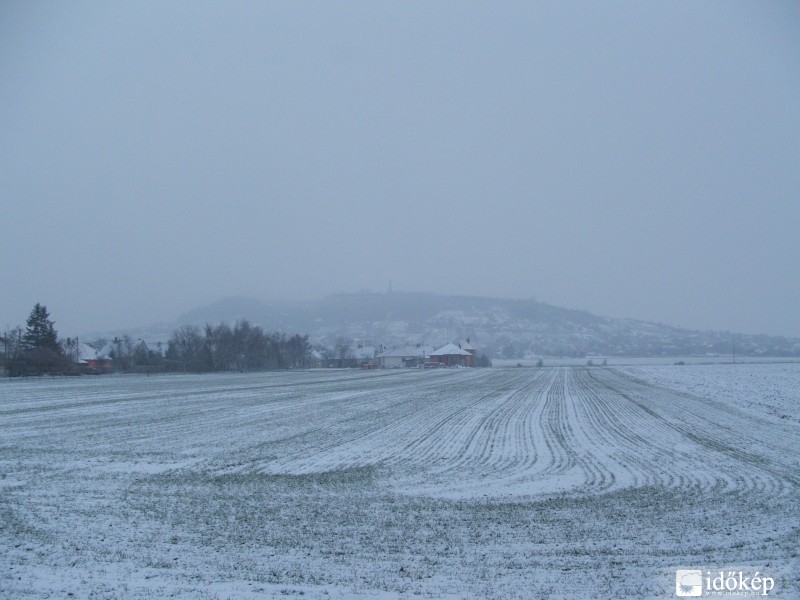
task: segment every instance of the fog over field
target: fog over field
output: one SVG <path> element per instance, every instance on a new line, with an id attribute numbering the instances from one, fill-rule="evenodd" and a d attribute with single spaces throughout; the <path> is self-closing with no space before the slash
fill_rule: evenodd
<path id="1" fill-rule="evenodd" d="M 2 0 L 0 12 L 0 598 L 220 599 L 313 598 L 322 600 L 671 598 L 751 586 L 779 599 L 800 598 L 800 76 L 800 3 L 794 1 L 658 2 L 421 1 Z"/>
<path id="2" fill-rule="evenodd" d="M 234 294 L 262 299 L 315 299 L 341 292 L 397 290 L 539 300 L 604 316 L 643 319 L 681 327 L 799 336 L 800 181 L 800 7 L 794 2 L 661 3 L 407 2 L 35 2 L 12 0 L 0 4 L 0 277 L 0 327 L 21 325 L 36 301 L 46 305 L 63 336 L 171 321 L 186 311 Z"/>

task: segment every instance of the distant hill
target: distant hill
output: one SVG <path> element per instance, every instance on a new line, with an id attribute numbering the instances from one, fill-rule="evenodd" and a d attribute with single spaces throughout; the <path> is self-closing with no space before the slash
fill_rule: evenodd
<path id="1" fill-rule="evenodd" d="M 262 301 L 240 297 L 224 298 L 210 305 L 187 312 L 178 319 L 177 325 L 228 322 L 244 319 L 269 331 L 308 334 L 312 342 L 332 347 L 342 337 L 366 344 L 387 347 L 409 343 L 439 344 L 470 338 L 480 351 L 495 357 L 518 358 L 535 355 L 550 356 L 674 356 L 696 354 L 736 354 L 754 356 L 787 356 L 800 354 L 800 340 L 774 336 L 688 330 L 638 320 L 604 318 L 585 311 L 566 309 L 533 300 L 516 300 L 421 293 L 391 292 L 340 294 L 309 302 Z"/>

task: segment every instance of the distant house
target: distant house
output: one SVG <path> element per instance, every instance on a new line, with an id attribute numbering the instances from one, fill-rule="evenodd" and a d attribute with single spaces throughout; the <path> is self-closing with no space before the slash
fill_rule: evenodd
<path id="1" fill-rule="evenodd" d="M 470 338 L 468 338 L 459 344 L 460 348 L 468 352 L 472 355 L 473 359 L 472 364 L 467 366 L 474 366 L 474 359 L 477 355 L 477 348 L 470 343 Z"/>
<path id="2" fill-rule="evenodd" d="M 109 373 L 112 369 L 112 359 L 103 351 L 106 349 L 97 350 L 87 344 L 81 342 L 71 348 L 70 354 L 73 362 L 81 373 L 90 374 L 100 374 Z"/>
<path id="3" fill-rule="evenodd" d="M 352 358 L 356 360 L 357 365 L 374 364 L 374 360 L 376 353 L 376 348 L 371 345 L 358 344 L 355 349 L 352 350 Z"/>
<path id="4" fill-rule="evenodd" d="M 306 358 L 308 365 L 312 368 L 322 368 L 327 366 L 327 360 L 325 356 L 319 350 L 312 349 L 308 354 Z"/>
<path id="5" fill-rule="evenodd" d="M 474 366 L 474 347 L 472 352 L 464 349 L 459 345 L 449 343 L 431 353 L 429 357 L 429 362 L 440 364 L 446 366 L 463 366 L 470 367 Z"/>
<path id="6" fill-rule="evenodd" d="M 421 365 L 426 361 L 433 349 L 429 347 L 421 345 L 415 346 L 403 346 L 381 353 L 376 356 L 379 365 L 383 368 L 390 368 L 417 367 Z"/>
<path id="7" fill-rule="evenodd" d="M 359 344 L 354 348 L 350 347 L 336 348 L 336 356 L 329 356 L 322 359 L 325 367 L 330 368 L 357 368 L 376 364 L 375 359 L 376 347 L 369 345 Z"/>

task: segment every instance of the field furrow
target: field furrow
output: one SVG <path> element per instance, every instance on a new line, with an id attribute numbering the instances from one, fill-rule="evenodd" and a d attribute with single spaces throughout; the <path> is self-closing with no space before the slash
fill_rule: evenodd
<path id="1" fill-rule="evenodd" d="M 0 552 L 4 557 L 0 581 L 1 597 L 254 598 L 301 594 L 310 598 L 434 597 L 485 598 L 583 598 L 609 595 L 596 573 L 614 573 L 613 596 L 660 598 L 674 593 L 674 567 L 746 564 L 774 570 L 789 597 L 800 589 L 797 572 L 800 539 L 800 420 L 797 402 L 800 366 L 781 368 L 782 396 L 738 402 L 726 395 L 724 379 L 703 385 L 703 395 L 659 384 L 672 374 L 595 368 L 540 368 L 290 372 L 261 374 L 20 380 L 0 382 Z M 753 379 L 738 379 L 738 390 L 762 390 L 770 369 L 755 370 Z"/>

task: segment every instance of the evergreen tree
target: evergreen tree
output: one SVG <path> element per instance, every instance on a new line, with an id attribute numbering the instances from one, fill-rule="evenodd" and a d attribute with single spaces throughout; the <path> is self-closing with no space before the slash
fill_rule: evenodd
<path id="1" fill-rule="evenodd" d="M 68 362 L 66 361 L 57 337 L 57 333 L 54 327 L 54 322 L 49 319 L 49 314 L 45 306 L 37 303 L 27 320 L 27 328 L 22 340 L 25 359 L 22 369 L 22 373 L 37 373 L 52 372 L 66 369 Z"/>
<path id="2" fill-rule="evenodd" d="M 48 349 L 56 352 L 60 352 L 60 347 L 58 343 L 57 333 L 54 327 L 54 322 L 49 319 L 49 314 L 46 307 L 37 302 L 26 322 L 27 328 L 23 338 L 24 345 L 27 350 Z"/>

